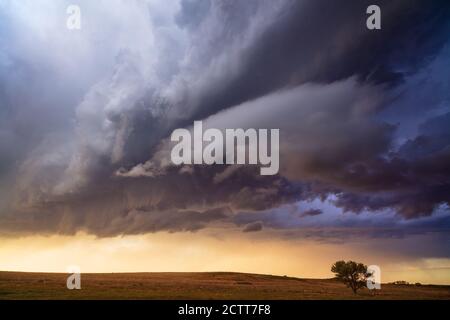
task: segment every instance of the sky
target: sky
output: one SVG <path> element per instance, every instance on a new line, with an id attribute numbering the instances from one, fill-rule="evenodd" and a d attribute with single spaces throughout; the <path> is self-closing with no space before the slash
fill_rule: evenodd
<path id="1" fill-rule="evenodd" d="M 403 280 L 428 283 L 450 283 L 450 4 L 446 1 L 390 0 L 376 1 L 381 10 L 381 30 L 368 30 L 366 9 L 373 1 L 278 0 L 218 1 L 200 0 L 60 0 L 0 0 L 0 270 L 65 272 L 67 265 L 79 265 L 84 272 L 155 271 L 235 271 L 323 278 L 331 277 L 330 264 L 343 258 L 381 266 L 383 281 Z M 280 171 L 274 176 L 261 176 L 257 167 L 249 165 L 173 165 L 170 160 L 171 132 L 178 128 L 191 129 L 194 121 L 202 121 L 210 128 L 280 128 Z M 81 30 L 67 29 L 68 5 L 80 6 Z"/>

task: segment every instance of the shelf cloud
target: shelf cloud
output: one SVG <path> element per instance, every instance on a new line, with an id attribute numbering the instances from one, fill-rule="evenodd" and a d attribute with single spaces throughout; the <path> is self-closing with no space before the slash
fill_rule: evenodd
<path id="1" fill-rule="evenodd" d="M 258 233 L 272 228 L 300 234 L 303 227 L 342 227 L 342 221 L 326 211 L 335 209 L 345 216 L 361 217 L 356 227 L 382 226 L 366 235 L 383 234 L 392 226 L 404 233 L 447 232 L 450 200 L 450 6 L 446 1 L 378 1 L 383 13 L 382 30 L 367 30 L 366 25 L 368 1 L 335 2 L 318 0 L 242 1 L 177 0 L 163 1 L 79 1 L 83 22 L 80 30 L 68 30 L 65 26 L 67 1 L 6 1 L 0 1 L 0 231 L 4 234 L 39 233 L 75 234 L 81 230 L 101 237 L 162 231 L 195 231 L 214 227 L 225 232 L 229 228 Z M 260 176 L 258 168 L 246 165 L 214 166 L 174 166 L 170 161 L 170 133 L 177 128 L 191 129 L 193 122 L 201 120 L 209 128 L 280 128 L 280 170 L 276 176 Z M 303 230 L 303 236 L 325 238 L 327 234 Z M 319 203 L 322 207 L 303 208 L 304 203 Z M 349 227 L 356 221 L 349 217 L 344 224 Z M 403 229 L 405 223 L 413 223 L 415 228 Z"/>

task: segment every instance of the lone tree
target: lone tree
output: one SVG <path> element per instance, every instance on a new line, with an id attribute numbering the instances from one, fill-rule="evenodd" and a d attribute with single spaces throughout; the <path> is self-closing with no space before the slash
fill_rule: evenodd
<path id="1" fill-rule="evenodd" d="M 335 278 L 341 281 L 354 291 L 352 293 L 356 294 L 358 289 L 365 287 L 367 283 L 367 279 L 372 274 L 367 272 L 368 267 L 366 265 L 352 261 L 338 261 L 332 265 L 331 271 L 335 274 Z"/>

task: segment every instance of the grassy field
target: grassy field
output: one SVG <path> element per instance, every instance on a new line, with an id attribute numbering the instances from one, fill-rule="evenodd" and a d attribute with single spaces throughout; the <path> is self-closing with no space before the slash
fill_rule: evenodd
<path id="1" fill-rule="evenodd" d="M 450 299 L 450 286 L 382 285 L 381 290 L 374 295 L 366 289 L 362 290 L 356 296 L 341 283 L 334 280 L 303 279 L 277 276 L 234 273 L 141 273 L 119 274 L 82 274 L 81 278 L 82 290 L 67 290 L 66 285 L 67 274 L 0 272 L 0 299 L 165 299 L 299 299 L 445 299 Z"/>

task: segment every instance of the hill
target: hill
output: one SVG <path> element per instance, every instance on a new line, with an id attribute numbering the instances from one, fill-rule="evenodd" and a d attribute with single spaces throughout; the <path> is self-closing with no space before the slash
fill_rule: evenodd
<path id="1" fill-rule="evenodd" d="M 5 272 L 0 272 L 0 299 L 165 299 L 238 299 L 373 299 L 450 299 L 450 286 L 421 285 L 423 286 L 386 284 L 382 285 L 382 289 L 374 295 L 367 288 L 355 295 L 341 283 L 331 279 L 304 279 L 278 276 L 251 274 L 218 272 L 210 273 L 137 273 L 85 274 L 81 275 L 82 290 L 67 290 L 66 285 L 67 274 Z"/>

